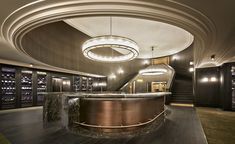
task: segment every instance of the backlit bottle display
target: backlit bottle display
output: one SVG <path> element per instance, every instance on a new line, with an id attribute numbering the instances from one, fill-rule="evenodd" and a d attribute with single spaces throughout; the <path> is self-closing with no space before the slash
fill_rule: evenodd
<path id="1" fill-rule="evenodd" d="M 32 81 L 32 71 L 22 71 L 21 74 L 21 107 L 32 106 L 33 104 L 33 96 Z"/>
<path id="2" fill-rule="evenodd" d="M 80 91 L 81 87 L 81 77 L 79 76 L 75 76 L 74 79 L 74 88 L 75 92 L 76 92 Z"/>
<path id="3" fill-rule="evenodd" d="M 231 71 L 232 77 L 232 82 L 231 80 L 232 84 L 232 109 L 235 110 L 235 67 L 232 67 Z"/>
<path id="4" fill-rule="evenodd" d="M 43 72 L 37 72 L 37 105 L 42 105 L 43 101 L 43 92 L 46 92 L 47 90 L 47 73 Z"/>
<path id="5" fill-rule="evenodd" d="M 1 100 L 2 102 L 2 106 L 3 110 L 5 108 L 14 108 L 16 103 L 16 82 L 15 77 L 16 69 L 12 68 L 8 68 L 4 67 L 1 70 L 1 88 L 2 96 Z"/>

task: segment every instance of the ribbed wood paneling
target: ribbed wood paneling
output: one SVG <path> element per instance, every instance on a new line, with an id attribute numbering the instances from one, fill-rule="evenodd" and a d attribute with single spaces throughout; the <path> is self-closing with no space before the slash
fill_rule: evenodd
<path id="1" fill-rule="evenodd" d="M 117 63 L 108 63 L 96 62 L 88 59 L 83 56 L 81 46 L 83 42 L 90 38 L 90 37 L 63 22 L 57 22 L 48 24 L 35 29 L 26 34 L 23 38 L 22 44 L 25 50 L 29 55 L 38 60 L 45 63 L 62 68 L 84 72 L 103 75 L 108 76 L 112 73 L 115 73 L 117 77 L 115 80 L 108 79 L 108 90 L 116 90 L 128 80 L 130 79 L 133 74 L 137 73 L 139 69 L 146 67 L 147 66 L 143 64 L 143 60 L 138 60 L 138 59 L 127 62 Z M 124 74 L 118 74 L 117 72 L 120 67 L 124 70 Z M 104 54 L 106 52 L 101 50 Z"/>

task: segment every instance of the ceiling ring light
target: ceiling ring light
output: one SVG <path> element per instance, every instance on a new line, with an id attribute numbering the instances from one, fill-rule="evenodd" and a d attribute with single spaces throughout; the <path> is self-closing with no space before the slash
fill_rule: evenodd
<path id="1" fill-rule="evenodd" d="M 103 62 L 121 62 L 133 60 L 135 58 L 139 55 L 139 48 L 137 44 L 132 40 L 131 39 L 119 36 L 111 35 L 106 35 L 108 36 L 103 36 L 95 37 L 91 39 L 88 40 L 83 44 L 82 49 L 84 56 L 92 60 Z M 99 55 L 93 52 L 92 51 L 92 50 L 100 48 L 104 48 L 103 47 L 107 48 L 124 49 L 128 51 L 128 53 L 120 56 L 107 56 Z"/>
<path id="2" fill-rule="evenodd" d="M 90 59 L 95 61 L 106 62 L 120 62 L 129 61 L 137 57 L 139 53 L 139 48 L 137 44 L 132 40 L 128 38 L 114 35 L 112 35 L 112 17 L 110 17 L 110 35 L 105 35 L 97 37 L 92 38 L 88 40 L 82 45 L 82 49 L 84 56 Z M 97 54 L 91 51 L 99 48 L 110 48 L 112 52 L 112 56 L 105 56 Z M 113 48 L 118 49 L 123 49 L 128 51 L 128 53 L 120 56 L 113 56 Z"/>
<path id="3" fill-rule="evenodd" d="M 152 65 L 149 67 L 145 69 L 140 70 L 139 73 L 139 74 L 148 76 L 157 75 L 161 75 L 167 72 L 167 70 L 165 69 L 160 68 L 156 68 L 153 64 L 153 61 L 152 61 Z M 154 47 L 151 47 L 152 53 L 152 59 L 154 58 L 153 55 Z"/>
<path id="4" fill-rule="evenodd" d="M 167 70 L 166 69 L 154 68 L 148 68 L 146 69 L 141 70 L 140 69 L 139 74 L 144 75 L 150 75 L 148 76 L 153 75 L 161 75 L 167 72 Z"/>

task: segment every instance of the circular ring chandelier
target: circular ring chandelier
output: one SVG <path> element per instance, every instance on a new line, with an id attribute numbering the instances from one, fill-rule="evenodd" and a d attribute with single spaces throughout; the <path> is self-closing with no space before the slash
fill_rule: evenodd
<path id="1" fill-rule="evenodd" d="M 84 42 L 82 49 L 84 56 L 90 59 L 95 61 L 106 62 L 121 62 L 133 60 L 135 58 L 139 55 L 139 48 L 137 44 L 132 40 L 131 39 L 119 36 L 111 35 L 107 35 L 103 36 L 95 37 Z M 112 50 L 113 48 L 118 49 L 123 49 L 128 51 L 127 54 L 124 54 L 120 56 L 105 56 L 97 54 L 91 51 L 99 48 L 109 48 Z"/>
<path id="2" fill-rule="evenodd" d="M 141 70 L 140 69 L 139 74 L 144 75 L 161 75 L 167 72 L 167 70 L 166 69 L 152 68 L 149 68 L 145 69 Z"/>

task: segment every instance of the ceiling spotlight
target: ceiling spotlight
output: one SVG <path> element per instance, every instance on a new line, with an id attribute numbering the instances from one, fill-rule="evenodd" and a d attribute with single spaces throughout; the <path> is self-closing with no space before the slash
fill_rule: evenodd
<path id="1" fill-rule="evenodd" d="M 215 59 L 215 55 L 211 55 L 211 60 L 214 61 Z"/>
<path id="2" fill-rule="evenodd" d="M 33 67 L 33 64 L 28 65 L 31 67 Z"/>

